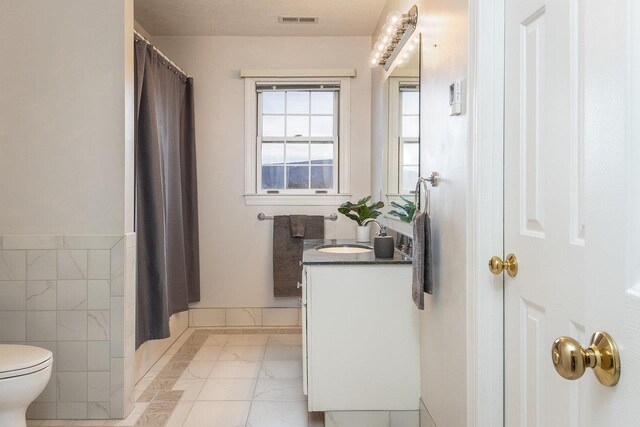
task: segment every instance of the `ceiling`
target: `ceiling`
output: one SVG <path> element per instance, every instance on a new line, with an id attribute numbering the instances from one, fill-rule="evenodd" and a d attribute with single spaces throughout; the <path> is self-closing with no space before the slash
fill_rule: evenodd
<path id="1" fill-rule="evenodd" d="M 135 0 L 135 19 L 149 33 L 154 36 L 168 35 L 219 36 L 370 36 L 384 7 L 386 0 Z M 320 18 L 317 24 L 282 24 L 278 22 L 278 16 L 310 16 Z"/>

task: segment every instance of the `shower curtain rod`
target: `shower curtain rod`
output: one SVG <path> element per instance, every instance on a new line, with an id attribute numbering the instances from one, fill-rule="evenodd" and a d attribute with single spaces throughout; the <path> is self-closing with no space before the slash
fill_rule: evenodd
<path id="1" fill-rule="evenodd" d="M 161 51 L 141 34 L 136 30 L 134 28 L 134 35 L 138 38 L 146 42 L 153 47 L 154 50 L 165 60 L 169 63 L 181 73 L 186 77 L 189 77 L 187 73 L 183 70 L 176 64 L 166 55 Z"/>

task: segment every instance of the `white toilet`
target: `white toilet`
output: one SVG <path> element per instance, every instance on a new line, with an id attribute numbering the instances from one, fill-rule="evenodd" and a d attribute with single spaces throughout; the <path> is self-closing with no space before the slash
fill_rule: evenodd
<path id="1" fill-rule="evenodd" d="M 0 426 L 22 427 L 26 426 L 26 411 L 28 407 L 44 389 L 50 378 L 52 368 L 53 356 L 51 351 L 37 347 L 24 345 L 0 344 Z"/>

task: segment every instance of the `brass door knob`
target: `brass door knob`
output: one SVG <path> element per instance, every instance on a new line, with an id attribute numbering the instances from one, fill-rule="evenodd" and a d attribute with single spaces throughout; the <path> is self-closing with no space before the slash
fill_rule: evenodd
<path id="1" fill-rule="evenodd" d="M 585 349 L 581 347 L 580 343 L 570 337 L 560 337 L 553 343 L 551 351 L 552 361 L 557 372 L 564 378 L 570 380 L 575 380 L 581 378 L 587 367 L 592 368 L 599 382 L 606 386 L 613 386 L 618 383 L 620 376 L 620 359 L 617 347 L 615 342 L 611 336 L 604 332 L 597 332 L 593 334 L 589 347 Z"/>
<path id="2" fill-rule="evenodd" d="M 510 277 L 515 277 L 518 272 L 518 262 L 516 256 L 513 254 L 509 254 L 504 262 L 500 257 L 496 256 L 492 257 L 489 261 L 489 270 L 495 275 L 499 275 L 505 270 Z"/>

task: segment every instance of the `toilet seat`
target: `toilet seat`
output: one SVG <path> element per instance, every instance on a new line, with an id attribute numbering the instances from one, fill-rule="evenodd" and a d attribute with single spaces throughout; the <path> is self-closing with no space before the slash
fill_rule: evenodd
<path id="1" fill-rule="evenodd" d="M 24 345 L 0 344 L 0 380 L 22 376 L 37 372 L 51 366 L 53 359 L 52 352 L 46 349 L 32 346 Z"/>

